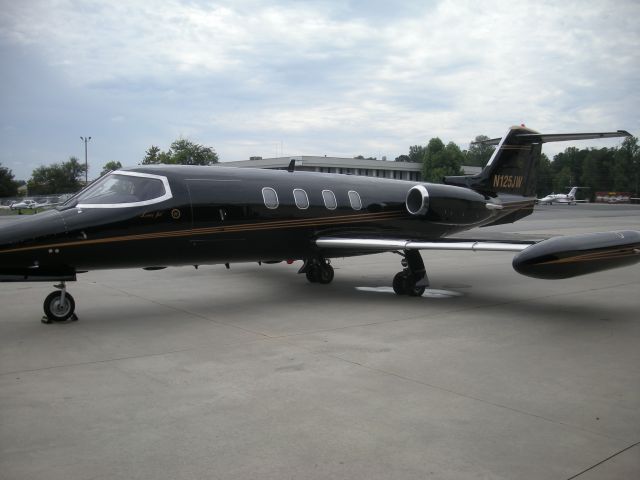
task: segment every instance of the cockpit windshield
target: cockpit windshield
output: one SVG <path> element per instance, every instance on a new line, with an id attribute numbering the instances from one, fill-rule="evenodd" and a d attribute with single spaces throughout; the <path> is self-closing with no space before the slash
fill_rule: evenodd
<path id="1" fill-rule="evenodd" d="M 78 207 L 91 208 L 117 208 L 147 205 L 163 201 L 172 197 L 170 188 L 166 177 L 144 173 L 119 171 L 104 176 L 72 199 L 74 204 Z"/>

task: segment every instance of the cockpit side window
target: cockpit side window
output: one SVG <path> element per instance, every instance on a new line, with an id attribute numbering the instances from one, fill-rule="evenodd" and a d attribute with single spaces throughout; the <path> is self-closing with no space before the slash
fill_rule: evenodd
<path id="1" fill-rule="evenodd" d="M 82 192 L 74 199 L 78 207 L 91 208 L 119 208 L 148 205 L 160 202 L 173 197 L 166 177 L 136 172 L 115 172 L 101 178 Z"/>

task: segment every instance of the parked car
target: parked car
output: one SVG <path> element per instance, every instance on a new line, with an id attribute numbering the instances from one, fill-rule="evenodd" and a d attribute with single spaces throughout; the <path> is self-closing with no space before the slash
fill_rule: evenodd
<path id="1" fill-rule="evenodd" d="M 26 200 L 18 202 L 14 202 L 10 205 L 10 209 L 13 210 L 30 209 L 34 209 L 38 207 L 37 203 L 33 200 Z"/>

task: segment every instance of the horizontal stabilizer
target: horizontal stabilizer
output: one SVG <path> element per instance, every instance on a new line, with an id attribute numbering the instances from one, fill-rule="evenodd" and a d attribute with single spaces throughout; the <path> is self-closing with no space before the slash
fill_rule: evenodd
<path id="1" fill-rule="evenodd" d="M 630 133 L 624 130 L 618 130 L 614 132 L 571 133 L 561 134 L 520 133 L 513 136 L 514 138 L 529 142 L 530 143 L 542 143 L 577 140 L 584 140 L 606 138 L 627 137 L 632 136 Z M 471 144 L 498 145 L 502 139 L 502 137 L 494 138 L 476 142 L 471 142 Z"/>
<path id="2" fill-rule="evenodd" d="M 615 132 L 578 133 L 558 134 L 518 134 L 517 137 L 524 140 L 539 141 L 543 143 L 552 142 L 578 140 L 582 140 L 606 138 L 627 137 L 631 136 L 631 134 L 624 130 L 619 130 Z"/>

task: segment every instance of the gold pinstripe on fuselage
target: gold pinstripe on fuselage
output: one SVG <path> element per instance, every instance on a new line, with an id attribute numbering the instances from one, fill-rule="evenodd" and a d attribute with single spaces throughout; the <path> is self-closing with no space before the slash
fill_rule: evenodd
<path id="1" fill-rule="evenodd" d="M 207 235 L 243 232 L 265 231 L 281 229 L 319 227 L 357 223 L 378 222 L 406 217 L 408 213 L 401 211 L 390 211 L 386 212 L 342 215 L 334 217 L 314 217 L 290 220 L 283 220 L 263 221 L 255 223 L 246 223 L 234 225 L 224 225 L 212 227 L 193 228 L 171 231 L 157 232 L 141 234 L 125 235 L 92 239 L 86 239 L 12 248 L 0 251 L 0 253 L 10 253 L 31 251 L 44 249 L 93 245 L 122 242 Z"/>

